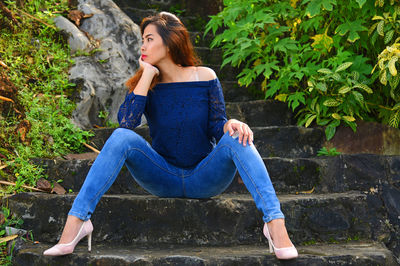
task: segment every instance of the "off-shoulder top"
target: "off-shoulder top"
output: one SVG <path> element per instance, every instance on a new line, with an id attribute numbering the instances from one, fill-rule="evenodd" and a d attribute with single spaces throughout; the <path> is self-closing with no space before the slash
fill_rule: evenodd
<path id="1" fill-rule="evenodd" d="M 195 166 L 210 153 L 223 134 L 223 126 L 227 120 L 226 116 L 225 105 L 221 85 L 218 78 L 207 81 L 196 81 L 165 83 L 159 83 L 153 89 L 149 91 L 147 96 L 137 95 L 133 93 L 127 93 L 125 100 L 121 106 L 118 113 L 118 120 L 120 127 L 133 129 L 140 124 L 142 113 L 146 117 L 152 140 L 152 147 L 170 163 L 178 167 L 185 168 L 191 168 Z"/>

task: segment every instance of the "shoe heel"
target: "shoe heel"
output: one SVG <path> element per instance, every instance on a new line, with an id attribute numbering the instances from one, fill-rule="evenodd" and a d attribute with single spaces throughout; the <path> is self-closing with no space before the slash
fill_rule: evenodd
<path id="1" fill-rule="evenodd" d="M 92 234 L 91 232 L 88 236 L 88 251 L 91 252 L 91 246 Z"/>
<path id="2" fill-rule="evenodd" d="M 269 248 L 270 253 L 274 253 L 274 247 L 269 231 L 267 226 L 265 226 L 263 230 L 264 235 L 267 239 L 268 240 Z"/>
<path id="3" fill-rule="evenodd" d="M 270 253 L 274 253 L 274 249 L 272 244 L 270 240 L 268 238 L 269 248 Z"/>

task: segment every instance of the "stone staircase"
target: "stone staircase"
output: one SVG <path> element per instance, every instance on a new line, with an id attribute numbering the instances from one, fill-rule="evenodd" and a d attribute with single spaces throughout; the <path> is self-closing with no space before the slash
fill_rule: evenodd
<path id="1" fill-rule="evenodd" d="M 181 9 L 187 9 L 182 15 L 189 29 L 197 50 L 206 65 L 215 69 L 223 86 L 228 116 L 242 120 L 251 126 L 255 135 L 255 143 L 268 169 L 285 214 L 288 231 L 300 254 L 297 260 L 281 262 L 268 252 L 268 244 L 262 233 L 262 217 L 238 175 L 224 194 L 210 199 L 190 199 L 158 198 L 150 195 L 135 183 L 124 166 L 116 181 L 100 202 L 92 218 L 94 227 L 92 252 L 88 254 L 85 241 L 80 242 L 73 255 L 53 258 L 40 255 L 44 250 L 57 242 L 74 198 L 83 182 L 96 154 L 73 155 L 66 158 L 53 159 L 37 158 L 35 162 L 46 167 L 50 180 L 64 179 L 62 185 L 67 189 L 73 189 L 74 194 L 60 195 L 40 193 L 20 193 L 6 199 L 10 209 L 24 219 L 24 228 L 32 231 L 35 238 L 40 244 L 21 243 L 15 247 L 14 265 L 398 265 L 391 250 L 396 249 L 396 234 L 390 222 L 394 219 L 387 211 L 394 197 L 385 197 L 384 191 L 391 191 L 392 185 L 400 180 L 400 156 L 386 156 L 370 154 L 344 155 L 333 157 L 316 157 L 317 151 L 325 144 L 324 129 L 296 127 L 292 113 L 280 102 L 260 100 L 246 89 L 236 85 L 235 74 L 238 70 L 227 67 L 220 71 L 221 57 L 219 50 L 209 50 L 210 35 L 203 40 L 196 37 L 202 35 L 196 25 L 206 20 L 207 8 L 192 9 L 196 1 L 129 1 L 115 1 L 137 24 L 144 15 L 153 13 L 155 9 L 170 10 L 185 2 Z M 98 129 L 90 144 L 100 148 L 114 129 Z M 144 126 L 135 130 L 149 141 L 148 127 Z M 213 13 L 213 1 L 206 1 L 202 6 L 209 4 Z"/>

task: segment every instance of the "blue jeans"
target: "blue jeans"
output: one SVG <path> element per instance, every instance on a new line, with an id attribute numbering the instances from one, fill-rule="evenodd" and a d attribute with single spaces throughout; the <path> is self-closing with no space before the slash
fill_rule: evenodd
<path id="1" fill-rule="evenodd" d="M 145 139 L 133 131 L 125 128 L 119 128 L 114 131 L 105 144 L 101 152 L 93 164 L 68 214 L 75 216 L 83 220 L 88 220 L 93 213 L 97 204 L 102 196 L 111 186 L 125 163 L 130 172 L 138 184 L 152 194 L 161 197 L 194 198 L 208 198 L 222 193 L 231 183 L 237 170 L 253 198 L 258 209 L 263 212 L 263 220 L 267 222 L 284 216 L 280 209 L 280 204 L 263 161 L 253 144 L 245 147 L 227 133 L 222 137 L 212 152 L 193 168 L 189 169 L 182 169 L 170 164 L 160 155 L 155 151 Z"/>

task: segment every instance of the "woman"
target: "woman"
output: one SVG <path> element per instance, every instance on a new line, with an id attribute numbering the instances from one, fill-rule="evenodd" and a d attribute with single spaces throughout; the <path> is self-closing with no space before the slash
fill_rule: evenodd
<path id="1" fill-rule="evenodd" d="M 176 16 L 165 11 L 154 16 L 145 18 L 141 25 L 143 43 L 141 47 L 140 70 L 127 83 L 130 90 L 120 108 L 118 116 L 120 128 L 116 129 L 107 141 L 90 170 L 86 179 L 70 210 L 63 232 L 58 244 L 44 252 L 44 255 L 56 256 L 72 253 L 76 244 L 87 235 L 90 249 L 93 227 L 89 219 L 102 195 L 107 191 L 114 181 L 124 163 L 138 183 L 153 195 L 164 197 L 208 198 L 221 193 L 230 185 L 237 169 L 255 201 L 256 205 L 264 214 L 264 234 L 269 241 L 270 249 L 280 259 L 290 259 L 299 256 L 288 236 L 279 203 L 264 164 L 253 143 L 253 133 L 247 124 L 233 119 L 227 121 L 221 86 L 214 72 L 209 68 L 196 66 L 201 62 L 195 55 L 187 30 Z M 139 125 L 143 112 L 147 119 L 152 139 L 152 147 L 140 136 L 131 130 Z"/>

